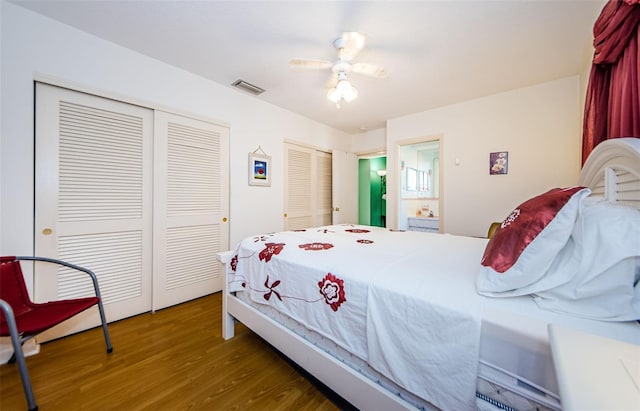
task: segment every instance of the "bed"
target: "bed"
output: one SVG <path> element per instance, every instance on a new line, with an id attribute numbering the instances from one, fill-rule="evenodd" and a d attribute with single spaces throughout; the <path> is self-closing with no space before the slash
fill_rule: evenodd
<path id="1" fill-rule="evenodd" d="M 640 231 L 640 139 L 614 139 L 598 145 L 585 165 L 577 187 L 554 190 L 524 202 L 509 215 L 491 240 L 443 234 L 397 231 L 358 225 L 337 225 L 258 235 L 243 240 L 234 250 L 219 254 L 219 260 L 225 265 L 223 287 L 223 338 L 233 338 L 235 321 L 240 321 L 357 408 L 367 410 L 424 409 L 466 410 L 477 409 L 561 409 L 560 399 L 547 334 L 549 323 L 640 345 L 640 285 L 636 286 L 640 272 L 640 250 L 633 240 Z M 593 219 L 611 215 L 610 206 L 620 213 L 623 227 L 625 251 L 616 251 L 618 260 L 595 273 L 596 265 L 583 250 L 590 245 Z M 524 245 L 515 251 L 509 249 L 522 231 L 515 229 L 532 211 L 539 220 L 542 200 L 556 208 L 535 234 L 525 236 Z M 593 294 L 593 284 L 603 290 L 602 296 Z M 621 284 L 607 285 L 607 276 Z M 602 251 L 608 259 L 612 253 L 605 247 Z"/>

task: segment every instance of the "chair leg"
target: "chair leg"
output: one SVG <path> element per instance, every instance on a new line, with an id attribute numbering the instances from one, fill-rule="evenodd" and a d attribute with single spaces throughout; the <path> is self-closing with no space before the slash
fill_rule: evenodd
<path id="1" fill-rule="evenodd" d="M 26 363 L 22 349 L 22 345 L 18 336 L 18 332 L 13 311 L 9 305 L 4 301 L 0 300 L 0 306 L 5 315 L 10 334 L 11 341 L 13 346 L 15 359 L 17 363 L 21 378 L 24 391 L 28 406 L 29 411 L 36 411 L 38 407 L 35 400 Z"/>
<path id="2" fill-rule="evenodd" d="M 101 297 L 98 303 L 98 306 L 101 319 L 104 336 L 107 349 L 107 353 L 112 353 L 113 349 L 108 329 L 107 324 L 106 317 L 103 306 Z"/>

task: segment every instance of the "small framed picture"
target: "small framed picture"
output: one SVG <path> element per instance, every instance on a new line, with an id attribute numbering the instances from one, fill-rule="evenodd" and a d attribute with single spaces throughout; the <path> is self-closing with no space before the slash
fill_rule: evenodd
<path id="1" fill-rule="evenodd" d="M 258 154 L 254 152 L 249 153 L 249 185 L 256 186 L 271 186 L 271 157 L 266 155 Z"/>
<path id="2" fill-rule="evenodd" d="M 496 152 L 490 153 L 490 170 L 489 168 L 490 175 L 494 175 L 507 174 L 508 172 L 508 151 L 502 151 L 500 152 Z"/>

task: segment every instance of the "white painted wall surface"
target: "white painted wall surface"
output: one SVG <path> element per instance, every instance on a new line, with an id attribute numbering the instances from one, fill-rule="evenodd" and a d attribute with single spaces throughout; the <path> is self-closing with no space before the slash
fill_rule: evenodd
<path id="1" fill-rule="evenodd" d="M 0 255 L 30 255 L 33 251 L 33 108 L 34 104 L 33 87 L 34 78 L 43 77 L 56 79 L 112 96 L 122 97 L 130 101 L 197 115 L 228 124 L 230 129 L 230 246 L 246 236 L 262 232 L 277 231 L 283 229 L 283 139 L 298 141 L 322 148 L 351 151 L 351 136 L 262 101 L 258 98 L 213 82 L 49 19 L 10 3 L 0 0 L 1 15 L 0 204 Z M 271 188 L 248 186 L 248 154 L 259 146 L 272 157 L 273 171 Z"/>
<path id="2" fill-rule="evenodd" d="M 388 194 L 397 189 L 397 168 L 394 150 L 398 141 L 442 134 L 443 154 L 441 161 L 444 177 L 443 190 L 444 200 L 443 215 L 445 232 L 459 235 L 485 236 L 491 221 L 502 221 L 511 210 L 527 199 L 554 187 L 575 185 L 580 171 L 582 101 L 580 76 L 573 76 L 551 82 L 498 94 L 387 121 L 387 162 Z M 489 175 L 489 152 L 509 151 L 508 175 Z M 395 215 L 397 194 L 393 200 L 388 199 L 388 216 Z M 460 165 L 454 164 L 458 158 Z"/>
<path id="3" fill-rule="evenodd" d="M 384 152 L 386 149 L 386 128 L 381 128 L 379 129 L 371 130 L 358 134 L 352 135 L 352 142 L 351 151 L 357 154 L 370 154 L 378 152 Z"/>

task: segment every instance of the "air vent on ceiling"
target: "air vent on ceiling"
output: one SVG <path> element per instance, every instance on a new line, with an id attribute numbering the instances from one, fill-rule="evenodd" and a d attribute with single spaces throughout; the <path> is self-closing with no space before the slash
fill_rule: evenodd
<path id="1" fill-rule="evenodd" d="M 240 79 L 232 83 L 232 87 L 233 86 L 240 89 L 250 93 L 254 95 L 258 95 L 264 92 L 265 90 L 259 87 Z"/>

